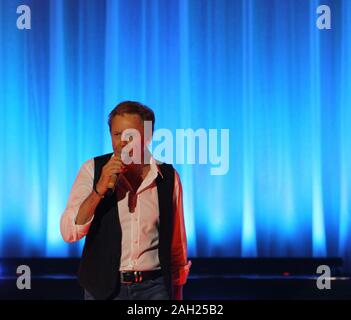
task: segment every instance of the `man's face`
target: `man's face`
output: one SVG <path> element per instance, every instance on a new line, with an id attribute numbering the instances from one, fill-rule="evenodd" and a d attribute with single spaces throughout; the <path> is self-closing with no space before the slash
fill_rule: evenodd
<path id="1" fill-rule="evenodd" d="M 126 114 L 121 115 L 117 115 L 112 119 L 110 132 L 113 150 L 115 155 L 121 156 L 121 152 L 123 148 L 130 142 L 122 140 L 122 132 L 128 129 L 133 129 L 138 131 L 140 135 L 141 146 L 139 146 L 141 154 L 141 159 L 143 159 L 144 153 L 144 126 L 143 121 L 139 115 L 135 114 Z"/>

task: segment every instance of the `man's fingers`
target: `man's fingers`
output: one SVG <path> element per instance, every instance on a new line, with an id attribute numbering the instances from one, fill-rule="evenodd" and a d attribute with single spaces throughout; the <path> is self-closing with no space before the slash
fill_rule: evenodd
<path id="1" fill-rule="evenodd" d="M 108 162 L 106 166 L 111 166 L 116 164 L 120 164 L 124 165 L 124 164 L 121 159 L 117 159 L 116 157 L 113 158 L 111 158 L 115 160 Z"/>
<path id="2" fill-rule="evenodd" d="M 124 167 L 126 166 L 114 166 L 107 169 L 109 170 L 106 170 L 106 175 L 110 176 L 110 175 L 119 173 L 124 172 L 126 168 Z"/>
<path id="3" fill-rule="evenodd" d="M 125 168 L 126 166 L 122 164 L 115 164 L 113 165 L 112 165 L 106 169 L 107 171 L 116 170 L 121 170 Z"/>
<path id="4" fill-rule="evenodd" d="M 126 166 L 127 165 L 123 164 L 120 160 L 116 162 L 109 163 L 105 166 L 105 170 L 108 170 L 112 168 L 120 168 L 120 167 L 122 168 Z"/>
<path id="5" fill-rule="evenodd" d="M 109 160 L 109 162 L 113 162 L 120 161 L 121 160 L 121 156 L 122 155 L 118 154 L 116 155 Z"/>

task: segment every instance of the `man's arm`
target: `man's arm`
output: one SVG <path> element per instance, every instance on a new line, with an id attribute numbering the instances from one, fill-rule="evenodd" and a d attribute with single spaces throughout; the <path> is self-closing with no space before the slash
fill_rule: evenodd
<path id="1" fill-rule="evenodd" d="M 69 197 L 67 205 L 65 210 L 61 217 L 60 228 L 61 234 L 63 238 L 66 242 L 74 242 L 79 240 L 87 234 L 92 220 L 92 216 L 90 216 L 90 219 L 86 219 L 85 223 L 77 224 L 76 221 L 80 207 L 86 201 L 91 197 L 95 197 L 92 193 L 94 174 L 94 160 L 90 159 L 82 165 L 79 171 L 72 188 Z M 80 216 L 80 222 L 83 222 L 81 218 Z M 99 199 L 98 195 L 95 196 Z"/>
<path id="2" fill-rule="evenodd" d="M 118 156 L 112 156 L 102 169 L 101 175 L 96 185 L 96 193 L 93 189 L 94 171 L 94 160 L 92 159 L 83 164 L 80 170 L 72 188 L 66 209 L 61 218 L 61 233 L 65 242 L 71 242 L 78 241 L 88 233 L 97 206 L 108 189 L 109 182 L 112 175 L 116 175 L 126 170 L 126 167 Z"/>
<path id="3" fill-rule="evenodd" d="M 76 225 L 84 225 L 88 223 L 93 218 L 95 210 L 100 201 L 102 197 L 98 195 L 95 191 L 92 191 L 89 195 L 83 202 L 80 207 L 76 218 L 75 221 Z"/>
<path id="4" fill-rule="evenodd" d="M 183 209 L 183 203 L 182 188 L 180 179 L 178 174 L 175 169 L 174 189 L 173 198 L 173 218 L 174 216 L 173 224 L 172 247 L 172 279 L 173 299 L 179 300 L 183 300 L 182 289 L 183 285 L 186 283 L 191 264 L 191 261 L 187 261 L 187 243 Z"/>

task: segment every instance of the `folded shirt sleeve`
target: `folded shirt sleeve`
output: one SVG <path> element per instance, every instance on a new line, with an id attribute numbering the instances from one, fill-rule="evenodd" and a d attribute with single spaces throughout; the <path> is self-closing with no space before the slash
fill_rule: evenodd
<path id="1" fill-rule="evenodd" d="M 172 255 L 171 253 L 172 260 L 172 285 L 183 285 L 186 283 L 192 262 L 187 260 L 187 242 L 185 226 L 184 219 L 183 204 L 182 187 L 179 175 L 175 169 L 174 189 L 173 198 L 173 223 L 172 248 Z"/>
<path id="2" fill-rule="evenodd" d="M 85 236 L 88 232 L 92 221 L 94 216 L 84 225 L 77 225 L 75 221 L 81 204 L 88 197 L 91 192 L 93 187 L 94 171 L 94 160 L 90 159 L 82 165 L 74 182 L 72 189 L 71 189 L 67 205 L 61 217 L 60 226 L 61 234 L 65 242 L 74 242 L 79 240 Z"/>

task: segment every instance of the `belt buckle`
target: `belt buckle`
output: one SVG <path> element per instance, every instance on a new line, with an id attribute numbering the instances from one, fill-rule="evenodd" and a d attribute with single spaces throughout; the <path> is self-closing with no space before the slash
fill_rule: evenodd
<path id="1" fill-rule="evenodd" d="M 139 283 L 142 282 L 143 278 L 142 279 L 142 275 L 140 271 L 134 271 L 134 279 L 135 283 Z"/>
<path id="2" fill-rule="evenodd" d="M 133 272 L 126 272 L 122 273 L 122 283 L 129 284 L 138 283 L 142 282 L 143 278 L 141 273 L 143 273 L 139 271 L 135 271 Z M 126 277 L 127 279 L 124 278 Z"/>

